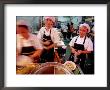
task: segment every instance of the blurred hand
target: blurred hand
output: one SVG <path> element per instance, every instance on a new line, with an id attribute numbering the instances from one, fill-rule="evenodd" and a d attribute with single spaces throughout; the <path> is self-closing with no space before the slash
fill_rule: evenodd
<path id="1" fill-rule="evenodd" d="M 77 56 L 78 55 L 82 54 L 82 50 L 78 50 L 77 52 Z"/>
<path id="2" fill-rule="evenodd" d="M 73 53 L 77 53 L 76 52 L 74 48 L 72 48 L 71 52 Z"/>
<path id="3" fill-rule="evenodd" d="M 47 47 L 44 47 L 44 49 L 49 50 L 51 48 Z"/>
<path id="4" fill-rule="evenodd" d="M 46 41 L 42 43 L 45 45 L 50 45 L 50 41 Z"/>
<path id="5" fill-rule="evenodd" d="M 18 50 L 16 48 L 16 56 L 17 58 L 20 54 Z"/>

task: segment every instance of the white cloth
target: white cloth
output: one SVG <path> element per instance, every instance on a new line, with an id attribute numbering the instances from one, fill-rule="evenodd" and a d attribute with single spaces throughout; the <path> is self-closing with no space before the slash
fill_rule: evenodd
<path id="1" fill-rule="evenodd" d="M 84 43 L 84 48 L 85 48 L 85 50 L 87 50 L 87 51 L 93 51 L 93 44 L 90 38 L 86 37 L 85 43 Z M 74 43 L 77 43 L 77 44 L 83 44 L 84 40 L 85 37 L 82 38 L 80 38 L 80 36 L 77 36 L 73 38 L 70 42 L 69 45 L 74 47 Z M 77 38 L 77 41 L 75 42 L 76 38 Z M 77 37 L 78 37 L 78 38 Z"/>
<path id="2" fill-rule="evenodd" d="M 30 34 L 29 33 L 29 37 L 30 38 L 26 39 L 19 34 L 18 33 L 16 38 L 17 40 L 17 49 L 21 51 L 22 47 L 34 46 L 35 49 L 42 49 L 43 48 L 41 43 L 39 39 L 38 39 L 36 35 Z"/>
<path id="3" fill-rule="evenodd" d="M 50 35 L 53 43 L 57 43 L 55 44 L 59 43 L 60 39 L 60 37 L 57 30 L 56 29 L 58 28 L 52 28 L 51 31 L 51 36 L 50 34 L 50 30 L 48 31 L 47 32 L 46 27 L 42 27 L 38 33 L 37 37 L 41 40 L 42 40 L 44 33 L 44 31 L 46 35 Z"/>
<path id="4" fill-rule="evenodd" d="M 54 23 L 55 21 L 55 17 L 51 16 L 45 16 L 44 19 L 51 19 Z"/>

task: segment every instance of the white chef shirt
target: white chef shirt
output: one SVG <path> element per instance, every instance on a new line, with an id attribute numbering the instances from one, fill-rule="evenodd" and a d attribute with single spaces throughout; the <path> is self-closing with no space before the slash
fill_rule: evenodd
<path id="1" fill-rule="evenodd" d="M 93 51 L 93 44 L 90 38 L 86 37 L 86 39 L 84 45 L 85 50 L 89 51 Z M 69 45 L 74 47 L 74 43 L 81 44 L 83 44 L 84 40 L 85 37 L 81 38 L 79 37 L 81 36 L 77 36 L 75 37 L 70 41 Z M 76 38 L 77 40 L 75 43 Z M 78 37 L 78 38 L 77 39 L 77 37 Z"/>
<path id="2" fill-rule="evenodd" d="M 40 41 L 37 37 L 37 36 L 33 34 L 29 34 L 29 38 L 27 39 L 26 39 L 22 36 L 19 34 L 18 33 L 16 38 L 17 40 L 17 49 L 21 51 L 22 47 L 34 46 L 35 49 L 42 49 L 42 45 Z"/>
<path id="3" fill-rule="evenodd" d="M 53 43 L 57 43 L 55 44 L 59 43 L 60 39 L 60 37 L 58 33 L 57 28 L 51 28 L 51 36 L 50 34 L 50 30 L 48 30 L 47 32 L 46 27 L 42 27 L 38 33 L 37 37 L 41 40 L 42 40 L 44 33 L 45 31 L 45 35 L 50 35 Z"/>

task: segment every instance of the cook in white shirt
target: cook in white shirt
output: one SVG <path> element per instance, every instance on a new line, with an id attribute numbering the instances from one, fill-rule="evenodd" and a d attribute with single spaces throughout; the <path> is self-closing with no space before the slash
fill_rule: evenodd
<path id="1" fill-rule="evenodd" d="M 55 17 L 51 16 L 46 16 L 44 17 L 45 27 L 42 27 L 39 32 L 37 36 L 42 42 L 43 47 L 44 49 L 43 48 L 42 58 L 44 61 L 45 63 L 45 61 L 48 62 L 53 62 L 54 60 L 54 47 L 58 46 L 57 45 L 58 42 L 59 44 L 60 38 L 58 32 L 55 27 L 54 29 L 53 26 L 54 22 L 55 24 Z"/>
<path id="2" fill-rule="evenodd" d="M 79 29 L 79 36 L 74 37 L 70 42 L 69 44 L 71 51 L 71 55 L 69 56 L 73 55 L 75 57 L 73 58 L 72 59 L 72 61 L 76 62 L 74 63 L 79 63 L 80 61 L 80 66 L 84 72 L 84 65 L 86 57 L 86 54 L 91 53 L 92 50 L 93 52 L 93 44 L 91 40 L 91 39 L 86 36 L 87 33 L 90 32 L 90 28 L 88 24 L 84 23 L 85 24 L 80 24 Z M 70 60 L 71 58 L 71 57 L 69 58 Z"/>
<path id="3" fill-rule="evenodd" d="M 37 37 L 37 36 L 30 33 L 29 30 L 28 26 L 24 23 L 23 22 L 19 22 L 21 23 L 17 24 L 17 30 L 20 32 L 18 33 L 16 39 L 17 37 L 17 55 L 25 55 L 30 57 L 34 59 L 36 58 L 40 58 L 41 52 L 42 54 L 42 48 L 43 50 L 42 45 L 40 41 Z"/>

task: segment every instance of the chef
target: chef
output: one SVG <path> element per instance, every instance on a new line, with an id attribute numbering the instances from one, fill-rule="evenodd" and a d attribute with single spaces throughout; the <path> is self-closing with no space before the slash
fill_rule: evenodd
<path id="1" fill-rule="evenodd" d="M 20 55 L 24 55 L 28 56 L 34 60 L 33 62 L 39 62 L 39 59 L 42 52 L 42 45 L 40 41 L 37 37 L 37 36 L 30 33 L 29 25 L 26 21 L 22 20 L 18 20 L 20 21 L 17 21 L 17 32 L 19 32 L 17 35 L 16 40 L 17 38 L 17 44 L 16 42 L 17 46 L 16 52 L 17 54 L 15 55 L 19 56 Z"/>
<path id="2" fill-rule="evenodd" d="M 69 45 L 71 50 L 71 54 L 69 59 L 73 61 L 74 61 L 74 62 L 79 64 L 80 62 L 80 66 L 84 73 L 84 67 L 86 56 L 86 54 L 92 53 L 90 52 L 93 51 L 93 44 L 91 40 L 91 39 L 86 36 L 88 32 L 89 34 L 90 30 L 90 26 L 88 24 L 84 23 L 82 24 L 80 24 L 79 27 L 79 36 L 74 37 L 70 42 Z M 73 58 L 71 58 L 72 55 Z"/>
<path id="3" fill-rule="evenodd" d="M 37 37 L 41 40 L 43 47 L 43 52 L 41 58 L 43 63 L 44 62 L 54 62 L 54 47 L 57 47 L 57 42 L 58 44 L 60 39 L 57 29 L 53 27 L 53 26 L 55 22 L 55 17 L 51 16 L 45 16 L 44 19 L 45 26 L 41 28 L 37 36 L 39 36 Z"/>

